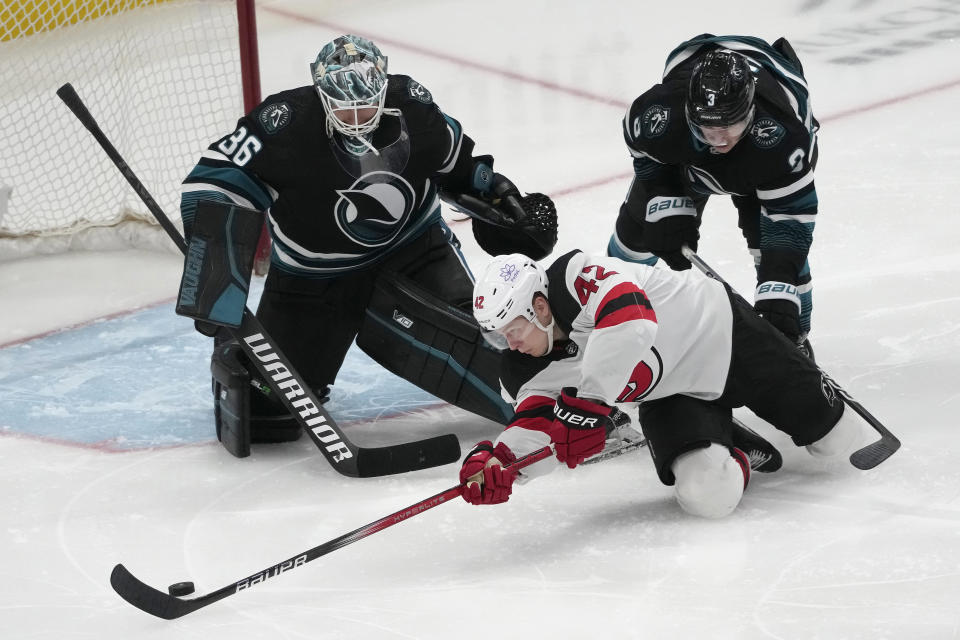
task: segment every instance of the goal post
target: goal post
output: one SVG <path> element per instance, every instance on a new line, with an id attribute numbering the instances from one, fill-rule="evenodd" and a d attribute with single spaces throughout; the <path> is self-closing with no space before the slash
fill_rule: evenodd
<path id="1" fill-rule="evenodd" d="M 260 95 L 254 0 L 13 0 L 0 6 L 0 117 L 3 126 L 4 153 L 0 153 L 0 259 L 79 248 L 90 249 L 137 246 L 175 250 L 136 196 L 56 96 L 56 88 L 69 81 L 91 107 L 102 126 L 169 216 L 179 218 L 180 184 L 210 142 L 229 131 L 239 117 L 260 102 Z"/>

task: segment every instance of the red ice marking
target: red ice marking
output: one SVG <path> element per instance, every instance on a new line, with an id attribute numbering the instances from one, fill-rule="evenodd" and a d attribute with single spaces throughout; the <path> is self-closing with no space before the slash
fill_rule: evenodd
<path id="1" fill-rule="evenodd" d="M 502 68 L 451 55 L 443 51 L 431 49 L 397 39 L 375 34 L 366 34 L 375 42 L 426 56 L 436 60 L 443 60 L 461 67 L 471 68 L 520 82 L 530 84 L 590 101 L 611 106 L 621 110 L 627 109 L 633 101 L 600 95 L 572 87 L 565 86 L 521 74 Z M 818 119 L 823 123 L 870 111 L 960 86 L 960 78 L 948 82 L 837 113 Z M 276 14 L 295 21 L 316 25 L 341 33 L 355 33 L 359 31 L 355 28 L 271 6 L 259 6 L 258 11 Z M 629 173 L 595 180 L 576 187 L 549 193 L 554 197 L 594 187 L 633 174 Z"/>
<path id="2" fill-rule="evenodd" d="M 6 437 L 43 443 L 113 454 L 121 454 L 157 450 L 163 450 L 192 447 L 216 445 L 216 440 L 208 440 L 200 442 L 189 442 L 159 445 L 125 446 L 118 446 L 121 440 L 117 438 L 111 438 L 93 442 L 86 442 L 74 441 L 48 436 L 42 436 L 9 429 L 0 429 L 0 437 Z"/>
<path id="3" fill-rule="evenodd" d="M 157 302 L 129 309 L 123 310 L 74 324 L 54 329 L 38 334 L 28 336 L 5 343 L 0 343 L 0 349 L 8 348 L 63 332 L 78 329 L 109 320 L 134 314 L 143 311 L 151 309 L 175 302 L 177 298 L 169 298 Z"/>
<path id="4" fill-rule="evenodd" d="M 923 89 L 909 92 L 911 93 L 893 97 L 859 107 L 855 107 L 841 112 L 829 115 L 819 120 L 822 122 L 829 122 L 851 116 L 872 111 L 892 105 L 906 102 L 924 96 L 955 88 L 960 86 L 960 79 L 956 79 L 951 81 Z"/>
<path id="5" fill-rule="evenodd" d="M 630 105 L 631 101 L 602 96 L 576 88 L 562 85 L 531 76 L 521 74 L 502 68 L 451 55 L 445 52 L 424 47 L 405 41 L 351 27 L 272 6 L 260 6 L 257 10 L 282 16 L 294 21 L 311 24 L 329 29 L 339 33 L 363 33 L 379 46 L 385 45 L 391 48 L 403 50 L 426 56 L 434 60 L 442 60 L 458 66 L 477 70 L 546 89 L 614 107 L 622 111 Z"/>

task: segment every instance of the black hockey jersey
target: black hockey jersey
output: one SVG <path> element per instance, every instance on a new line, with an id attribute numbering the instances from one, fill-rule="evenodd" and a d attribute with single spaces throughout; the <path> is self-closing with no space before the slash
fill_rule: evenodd
<path id="1" fill-rule="evenodd" d="M 769 220 L 796 223 L 795 230 L 783 232 L 797 235 L 797 241 L 803 244 L 814 221 L 818 203 L 813 178 L 817 123 L 812 114 L 806 82 L 796 64 L 758 38 L 702 36 L 682 44 L 668 56 L 662 82 L 638 97 L 631 106 L 623 122 L 625 140 L 634 157 L 637 176 L 651 184 L 662 181 L 659 189 L 648 190 L 648 195 L 678 196 L 677 173 L 667 170 L 671 165 L 684 167 L 683 179 L 694 191 L 704 195 L 725 194 L 758 197 L 765 215 Z M 692 135 L 685 118 L 684 103 L 691 72 L 697 56 L 713 48 L 727 48 L 745 55 L 757 72 L 756 115 L 744 139 L 726 154 L 715 154 Z"/>
<path id="2" fill-rule="evenodd" d="M 623 120 L 623 133 L 634 163 L 635 177 L 645 188 L 631 191 L 626 205 L 652 223 L 672 214 L 691 214 L 692 206 L 686 196 L 731 195 L 738 207 L 759 205 L 760 250 L 764 255 L 760 279 L 798 284 L 802 327 L 809 329 L 810 295 L 807 255 L 811 245 L 818 206 L 813 170 L 817 155 L 817 134 L 819 124 L 812 114 L 808 87 L 800 64 L 787 46 L 781 50 L 758 38 L 743 36 L 715 36 L 704 34 L 681 44 L 667 58 L 662 81 L 638 97 L 632 104 Z M 685 115 L 685 99 L 692 70 L 699 55 L 716 48 L 730 49 L 747 57 L 756 75 L 755 116 L 743 139 L 726 154 L 714 153 L 691 133 Z M 630 197 L 642 197 L 645 202 L 631 202 Z"/>
<path id="3" fill-rule="evenodd" d="M 310 277 L 328 277 L 369 266 L 418 235 L 441 218 L 438 188 L 442 185 L 461 190 L 470 187 L 473 141 L 463 133 L 459 122 L 441 112 L 426 89 L 407 75 L 389 75 L 384 111 L 372 141 L 379 153 L 355 154 L 346 149 L 339 134 L 328 135 L 325 111 L 313 85 L 273 94 L 239 121 L 234 132 L 211 144 L 182 185 L 181 214 L 188 236 L 199 200 L 221 200 L 266 212 L 273 245 L 270 267 Z"/>

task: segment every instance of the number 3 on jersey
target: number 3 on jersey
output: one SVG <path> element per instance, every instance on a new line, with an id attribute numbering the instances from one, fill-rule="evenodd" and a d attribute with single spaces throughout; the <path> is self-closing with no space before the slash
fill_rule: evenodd
<path id="1" fill-rule="evenodd" d="M 241 125 L 233 134 L 221 141 L 217 148 L 228 157 L 232 157 L 231 159 L 234 164 L 241 167 L 245 166 L 262 147 L 262 142 L 253 134 L 248 135 L 247 129 Z"/>
<path id="2" fill-rule="evenodd" d="M 577 293 L 580 304 L 585 306 L 592 294 L 599 290 L 596 281 L 605 279 L 619 272 L 613 271 L 605 271 L 602 266 L 594 265 L 588 265 L 582 269 L 582 274 L 588 274 L 592 271 L 596 271 L 595 277 L 588 280 L 584 275 L 578 276 L 574 283 L 574 287 Z"/>

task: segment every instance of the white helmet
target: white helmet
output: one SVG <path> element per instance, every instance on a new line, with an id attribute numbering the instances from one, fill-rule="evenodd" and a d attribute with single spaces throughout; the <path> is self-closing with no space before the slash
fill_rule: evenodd
<path id="1" fill-rule="evenodd" d="M 496 332 L 517 317 L 522 316 L 548 334 L 551 349 L 553 320 L 548 326 L 541 325 L 533 308 L 534 295 L 538 293 L 546 298 L 548 281 L 546 273 L 535 261 L 522 254 L 510 254 L 494 257 L 480 275 L 474 284 L 473 313 L 487 340 L 494 346 L 501 349 L 507 346 L 504 337 Z"/>

